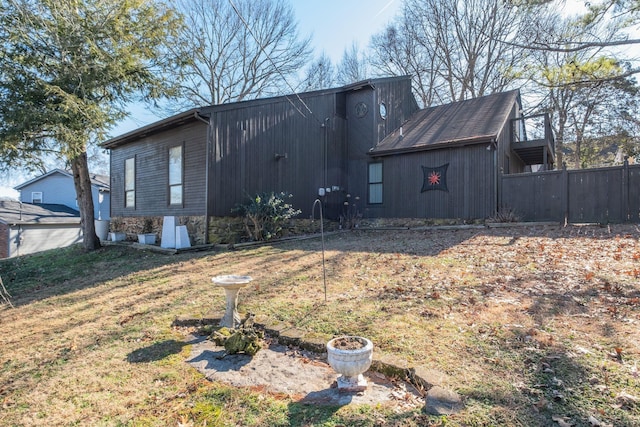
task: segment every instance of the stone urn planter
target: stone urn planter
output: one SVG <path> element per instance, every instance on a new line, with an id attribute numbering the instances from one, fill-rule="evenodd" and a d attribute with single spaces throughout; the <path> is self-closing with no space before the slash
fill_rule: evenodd
<path id="1" fill-rule="evenodd" d="M 326 344 L 328 355 L 328 362 L 333 369 L 341 375 L 337 380 L 338 390 L 342 392 L 358 392 L 366 390 L 367 382 L 362 374 L 368 370 L 372 362 L 373 348 L 373 344 L 369 339 L 355 336 L 343 336 L 331 340 Z"/>

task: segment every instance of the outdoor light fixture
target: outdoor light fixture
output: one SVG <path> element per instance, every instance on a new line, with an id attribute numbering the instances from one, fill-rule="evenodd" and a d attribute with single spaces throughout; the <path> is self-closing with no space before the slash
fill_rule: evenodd
<path id="1" fill-rule="evenodd" d="M 287 153 L 281 154 L 275 153 L 274 157 L 276 161 L 277 161 L 283 158 L 286 159 L 288 159 L 288 155 Z"/>

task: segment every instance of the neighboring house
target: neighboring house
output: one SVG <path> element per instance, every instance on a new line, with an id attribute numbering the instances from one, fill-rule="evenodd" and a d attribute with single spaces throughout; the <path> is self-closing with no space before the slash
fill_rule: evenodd
<path id="1" fill-rule="evenodd" d="M 67 246 L 82 241 L 79 212 L 66 206 L 58 204 L 34 204 L 15 201 L 0 201 L 0 258 L 5 258 L 24 255 L 50 249 Z"/>
<path id="2" fill-rule="evenodd" d="M 78 211 L 77 198 L 72 173 L 59 169 L 55 169 L 19 185 L 13 188 L 20 192 L 20 200 L 24 203 L 43 204 L 61 204 Z M 109 177 L 104 175 L 90 174 L 94 211 L 94 219 L 107 220 L 110 218 L 110 200 Z"/>
<path id="3" fill-rule="evenodd" d="M 485 218 L 495 214 L 499 206 L 498 174 L 525 171 L 529 165 L 544 164 L 547 169 L 553 166 L 553 150 L 548 119 L 541 117 L 542 139 L 531 142 L 521 114 L 520 97 L 516 91 L 420 110 L 411 91 L 411 78 L 406 76 L 368 80 L 334 89 L 205 107 L 188 111 L 109 140 L 103 144 L 110 152 L 112 204 L 112 217 L 181 216 L 209 218 L 230 215 L 232 209 L 249 195 L 269 191 L 285 191 L 293 194 L 293 205 L 309 218 L 315 198 L 323 199 L 326 217 L 337 217 L 348 195 L 361 198 L 358 207 L 367 217 Z"/>

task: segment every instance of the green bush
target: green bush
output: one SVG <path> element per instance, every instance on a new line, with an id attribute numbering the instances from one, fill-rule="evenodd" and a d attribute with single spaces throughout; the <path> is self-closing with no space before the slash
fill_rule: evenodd
<path id="1" fill-rule="evenodd" d="M 279 236 L 284 224 L 290 219 L 302 212 L 294 207 L 285 201 L 293 195 L 282 192 L 278 193 L 272 192 L 268 192 L 249 197 L 248 201 L 237 206 L 233 211 L 244 217 L 244 225 L 249 239 L 259 241 L 269 240 Z"/>

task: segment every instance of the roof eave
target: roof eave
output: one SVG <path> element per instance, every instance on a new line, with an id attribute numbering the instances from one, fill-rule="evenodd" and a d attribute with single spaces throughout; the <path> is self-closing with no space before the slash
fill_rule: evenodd
<path id="1" fill-rule="evenodd" d="M 423 151 L 429 151 L 444 148 L 451 148 L 493 142 L 498 138 L 494 135 L 485 135 L 487 136 L 476 137 L 465 139 L 440 142 L 432 144 L 426 144 L 409 147 L 376 151 L 375 148 L 369 151 L 367 154 L 372 157 L 378 157 L 418 152 Z"/>
<path id="2" fill-rule="evenodd" d="M 100 144 L 100 146 L 107 149 L 111 149 L 159 132 L 176 127 L 189 122 L 197 120 L 196 115 L 201 109 L 195 108 L 184 112 L 147 125 L 124 134 L 110 139 Z"/>
<path id="3" fill-rule="evenodd" d="M 4 223 L 11 227 L 25 225 L 45 225 L 49 226 L 70 225 L 79 225 L 81 221 L 79 219 L 76 221 L 55 221 L 49 222 L 27 221 L 10 221 Z"/>

